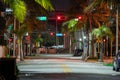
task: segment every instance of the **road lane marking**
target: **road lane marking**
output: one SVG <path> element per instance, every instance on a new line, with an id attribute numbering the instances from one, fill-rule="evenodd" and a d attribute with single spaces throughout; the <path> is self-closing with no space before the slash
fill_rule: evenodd
<path id="1" fill-rule="evenodd" d="M 62 67 L 64 72 L 67 73 L 71 73 L 72 71 L 73 70 L 66 65 L 67 64 L 62 64 L 61 67 Z"/>

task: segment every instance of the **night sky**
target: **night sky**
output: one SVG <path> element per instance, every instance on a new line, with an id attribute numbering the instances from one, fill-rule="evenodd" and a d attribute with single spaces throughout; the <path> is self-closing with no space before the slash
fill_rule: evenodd
<path id="1" fill-rule="evenodd" d="M 51 0 L 52 3 L 55 10 L 56 11 L 64 11 L 68 10 L 68 9 L 70 5 L 70 1 L 72 0 Z"/>

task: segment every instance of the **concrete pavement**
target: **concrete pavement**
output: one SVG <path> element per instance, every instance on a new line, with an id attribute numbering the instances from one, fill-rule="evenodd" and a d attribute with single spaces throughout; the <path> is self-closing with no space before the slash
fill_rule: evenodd
<path id="1" fill-rule="evenodd" d="M 25 59 L 43 59 L 44 58 L 44 59 L 47 59 L 47 58 L 56 58 L 56 59 L 69 59 L 69 60 L 78 60 L 78 61 L 83 61 L 84 62 L 82 59 L 82 57 L 81 56 L 73 56 L 73 54 L 68 54 L 67 52 L 66 54 L 37 54 L 36 56 L 26 56 Z M 105 58 L 103 59 L 103 63 L 111 63 L 114 60 L 112 58 Z M 100 62 L 98 62 L 98 60 L 97 59 L 88 59 L 86 62 L 97 62 L 97 63 L 100 63 Z M 101 63 L 102 63 L 102 62 Z"/>
<path id="2" fill-rule="evenodd" d="M 89 60 L 91 61 L 88 60 L 88 62 L 82 61 L 80 56 L 78 57 L 73 57 L 72 54 L 41 54 L 36 56 L 26 57 L 26 59 L 24 61 L 20 62 L 18 62 L 18 67 L 21 73 L 92 73 L 97 74 L 95 73 L 100 74 L 107 74 L 116 75 L 120 75 L 120 72 L 116 72 L 112 70 L 112 66 L 105 66 L 104 67 L 103 62 L 93 61 Z"/>

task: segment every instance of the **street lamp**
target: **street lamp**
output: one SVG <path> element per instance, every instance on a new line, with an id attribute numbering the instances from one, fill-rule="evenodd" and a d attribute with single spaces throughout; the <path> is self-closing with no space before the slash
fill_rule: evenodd
<path id="1" fill-rule="evenodd" d="M 82 41 L 81 37 L 79 40 L 80 41 Z"/>

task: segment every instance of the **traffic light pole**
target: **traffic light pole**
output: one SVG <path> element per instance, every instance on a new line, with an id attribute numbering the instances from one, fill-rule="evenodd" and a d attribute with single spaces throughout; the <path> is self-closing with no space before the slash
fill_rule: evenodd
<path id="1" fill-rule="evenodd" d="M 56 36 L 56 49 L 58 47 L 57 36 L 57 35 Z M 56 20 L 56 34 L 57 34 L 57 19 Z"/>

